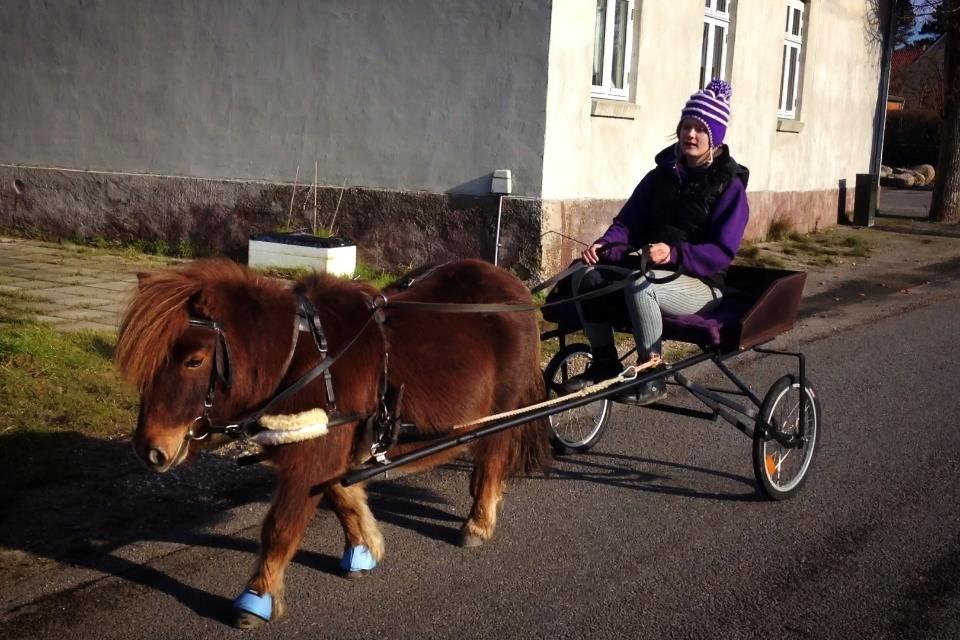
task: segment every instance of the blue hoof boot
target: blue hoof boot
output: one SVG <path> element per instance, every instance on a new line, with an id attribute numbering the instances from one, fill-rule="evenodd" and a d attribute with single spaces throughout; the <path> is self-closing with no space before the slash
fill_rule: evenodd
<path id="1" fill-rule="evenodd" d="M 348 577 L 354 577 L 363 575 L 376 567 L 377 563 L 369 549 L 364 544 L 349 548 L 345 551 L 340 562 L 340 568 L 347 573 Z"/>
<path id="2" fill-rule="evenodd" d="M 261 595 L 251 589 L 247 588 L 232 602 L 235 615 L 234 626 L 243 629 L 256 627 L 270 621 L 272 616 L 273 602 L 272 598 L 269 594 Z"/>

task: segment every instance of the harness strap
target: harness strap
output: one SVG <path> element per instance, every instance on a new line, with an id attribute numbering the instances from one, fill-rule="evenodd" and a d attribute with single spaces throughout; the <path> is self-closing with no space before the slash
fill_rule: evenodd
<path id="1" fill-rule="evenodd" d="M 272 408 L 296 393 L 325 372 L 355 343 L 374 319 L 372 311 L 359 331 L 335 353 L 323 360 L 304 374 L 300 378 L 284 389 L 276 394 L 259 409 L 236 423 L 237 428 L 242 429 L 256 422 Z"/>
<path id="2" fill-rule="evenodd" d="M 451 262 L 444 262 L 435 265 L 427 269 L 421 273 L 415 276 L 407 275 L 399 281 L 397 287 L 402 290 L 410 289 L 415 283 L 428 277 L 433 273 L 443 267 L 447 266 Z"/>
<path id="3" fill-rule="evenodd" d="M 200 318 L 188 318 L 188 326 L 210 329 L 216 333 L 216 340 L 214 348 L 214 361 L 211 367 L 211 374 L 209 380 L 207 393 L 204 402 L 204 406 L 207 410 L 213 406 L 216 384 L 218 379 L 225 390 L 229 389 L 231 384 L 231 370 L 229 348 L 223 330 L 223 325 L 217 321 Z"/>
<path id="4" fill-rule="evenodd" d="M 327 357 L 328 349 L 327 339 L 320 320 L 319 315 L 315 307 L 307 297 L 299 293 L 296 294 L 299 307 L 299 314 L 304 318 L 312 336 L 322 360 Z M 332 408 L 336 408 L 336 400 L 334 392 L 331 374 L 328 369 L 323 371 L 326 392 L 328 400 Z"/>

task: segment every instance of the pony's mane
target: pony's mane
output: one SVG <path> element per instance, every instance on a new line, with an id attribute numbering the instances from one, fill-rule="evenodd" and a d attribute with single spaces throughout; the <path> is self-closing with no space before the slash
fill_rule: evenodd
<path id="1" fill-rule="evenodd" d="M 181 268 L 166 269 L 139 275 L 139 287 L 137 293 L 124 312 L 119 331 L 115 354 L 115 363 L 122 377 L 136 386 L 142 392 L 165 364 L 175 341 L 187 330 L 191 298 L 210 287 L 226 284 L 263 284 L 268 280 L 228 259 L 197 260 Z"/>

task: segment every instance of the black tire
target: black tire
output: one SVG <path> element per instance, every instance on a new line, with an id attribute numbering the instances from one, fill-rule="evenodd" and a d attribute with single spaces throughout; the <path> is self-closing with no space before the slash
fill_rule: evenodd
<path id="1" fill-rule="evenodd" d="M 554 414 L 549 417 L 552 446 L 557 453 L 561 454 L 586 452 L 596 444 L 603 434 L 609 421 L 613 403 L 606 398 L 580 407 Z M 545 368 L 544 377 L 549 398 L 561 395 L 559 386 L 568 379 L 583 372 L 587 365 L 592 359 L 591 349 L 588 344 L 577 343 L 566 346 L 553 357 Z"/>
<path id="2" fill-rule="evenodd" d="M 804 387 L 805 412 L 803 428 L 799 423 L 800 385 L 795 375 L 786 375 L 775 382 L 765 396 L 757 419 L 753 440 L 753 461 L 755 476 L 762 491 L 768 498 L 779 501 L 792 497 L 803 485 L 808 477 L 815 453 L 820 444 L 822 412 L 818 397 L 808 379 Z M 789 435 L 798 435 L 803 442 L 799 447 L 789 449 L 765 432 L 766 423 Z"/>

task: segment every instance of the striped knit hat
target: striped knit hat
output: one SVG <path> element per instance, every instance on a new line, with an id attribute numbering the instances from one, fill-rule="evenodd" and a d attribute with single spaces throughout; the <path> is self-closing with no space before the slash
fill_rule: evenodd
<path id="1" fill-rule="evenodd" d="M 685 105 L 682 111 L 681 119 L 689 117 L 697 119 L 708 128 L 711 149 L 717 147 L 723 143 L 726 132 L 730 114 L 730 101 L 732 94 L 732 89 L 729 84 L 719 79 L 712 79 L 704 89 L 692 95 Z"/>

